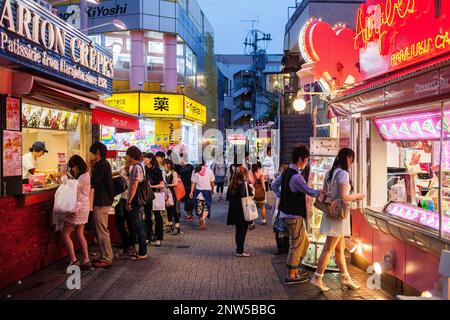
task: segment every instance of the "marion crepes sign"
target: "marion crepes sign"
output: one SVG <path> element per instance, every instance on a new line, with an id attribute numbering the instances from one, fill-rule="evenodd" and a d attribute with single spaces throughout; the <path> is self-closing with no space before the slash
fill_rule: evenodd
<path id="1" fill-rule="evenodd" d="M 402 68 L 433 57 L 450 52 L 450 1 L 446 0 L 367 0 L 365 4 L 361 5 L 357 14 L 354 43 L 355 49 L 360 49 L 360 65 L 362 74 L 365 79 Z"/>
<path id="2" fill-rule="evenodd" d="M 96 45 L 85 35 L 54 15 L 34 1 L 26 0 L 0 0 L 0 57 L 14 64 L 45 75 L 98 92 L 112 93 L 112 79 L 114 75 L 112 53 L 105 48 Z"/>

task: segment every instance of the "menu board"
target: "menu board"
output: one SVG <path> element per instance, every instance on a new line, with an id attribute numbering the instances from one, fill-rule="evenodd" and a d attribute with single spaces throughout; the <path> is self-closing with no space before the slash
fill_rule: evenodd
<path id="1" fill-rule="evenodd" d="M 21 100 L 17 98 L 7 97 L 6 98 L 6 106 L 5 110 L 6 114 L 6 125 L 5 129 L 7 130 L 11 130 L 20 131 L 21 129 L 21 120 L 20 116 L 21 110 Z"/>
<path id="2" fill-rule="evenodd" d="M 315 155 L 328 156 L 337 156 L 338 153 L 340 149 L 340 143 L 339 139 L 332 138 L 318 137 L 311 137 L 310 140 L 310 148 L 311 156 Z"/>
<path id="3" fill-rule="evenodd" d="M 22 176 L 22 139 L 21 132 L 13 131 L 9 131 L 5 130 L 3 133 L 3 176 L 6 177 Z"/>
<path id="4" fill-rule="evenodd" d="M 61 110 L 42 107 L 28 104 L 24 103 L 22 107 L 22 127 L 45 129 L 57 130 L 66 131 L 75 131 L 78 125 L 79 113 L 70 112 Z"/>

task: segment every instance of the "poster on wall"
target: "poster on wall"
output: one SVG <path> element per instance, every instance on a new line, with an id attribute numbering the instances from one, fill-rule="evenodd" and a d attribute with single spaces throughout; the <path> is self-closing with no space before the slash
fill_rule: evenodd
<path id="1" fill-rule="evenodd" d="M 3 133 L 3 163 L 5 164 L 3 167 L 3 177 L 9 177 L 22 176 L 22 139 L 21 132 L 11 131 L 4 130 Z"/>
<path id="2" fill-rule="evenodd" d="M 21 129 L 21 102 L 20 98 L 6 97 L 6 103 L 5 110 L 6 114 L 5 118 L 6 124 L 5 129 L 7 130 L 11 130 L 20 131 Z"/>

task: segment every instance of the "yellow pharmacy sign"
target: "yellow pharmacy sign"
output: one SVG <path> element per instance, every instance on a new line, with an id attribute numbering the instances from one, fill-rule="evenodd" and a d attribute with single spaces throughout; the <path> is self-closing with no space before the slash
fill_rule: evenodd
<path id="1" fill-rule="evenodd" d="M 138 109 L 139 103 L 139 97 L 138 93 L 127 93 L 119 94 L 121 93 L 117 94 L 114 94 L 110 97 L 103 100 L 104 103 L 109 106 L 120 110 L 126 112 L 133 114 L 137 114 L 139 113 Z"/>
<path id="2" fill-rule="evenodd" d="M 203 105 L 187 97 L 184 97 L 184 116 L 185 118 L 190 120 L 199 121 L 203 123 L 206 123 L 207 117 L 206 107 Z"/>
<path id="3" fill-rule="evenodd" d="M 146 117 L 169 118 L 183 118 L 183 95 L 171 94 L 155 94 L 141 93 L 141 97 L 140 114 Z"/>

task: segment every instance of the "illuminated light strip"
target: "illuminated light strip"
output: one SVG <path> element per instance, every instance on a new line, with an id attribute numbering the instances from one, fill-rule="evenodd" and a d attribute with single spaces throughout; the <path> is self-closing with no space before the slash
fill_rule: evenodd
<path id="1" fill-rule="evenodd" d="M 320 58 L 315 50 L 313 44 L 312 46 L 313 41 L 312 37 L 314 32 L 314 30 L 318 25 L 317 21 L 311 28 L 311 30 L 309 32 L 309 41 L 311 45 L 310 45 L 313 57 L 314 61 L 320 61 Z"/>
<path id="2" fill-rule="evenodd" d="M 308 63 L 314 62 L 313 60 L 307 51 L 308 51 L 306 45 L 306 32 L 308 28 L 309 28 L 313 21 L 307 21 L 301 30 L 299 38 L 299 42 L 300 52 L 304 60 Z"/>

